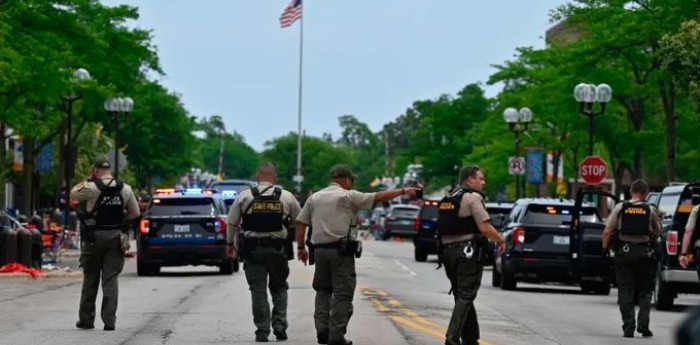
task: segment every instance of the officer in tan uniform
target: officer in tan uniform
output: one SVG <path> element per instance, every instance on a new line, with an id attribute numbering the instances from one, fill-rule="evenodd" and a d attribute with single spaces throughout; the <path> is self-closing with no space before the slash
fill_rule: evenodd
<path id="1" fill-rule="evenodd" d="M 355 257 L 359 244 L 355 228 L 357 214 L 360 209 L 370 210 L 375 203 L 391 200 L 405 194 L 414 197 L 419 189 L 411 187 L 376 193 L 363 193 L 352 189 L 356 177 L 348 165 L 335 165 L 331 171 L 332 183 L 327 187 L 312 194 L 307 200 L 297 220 L 296 237 L 299 260 L 306 264 L 309 256 L 304 243 L 307 225 L 313 228 L 311 237 L 315 258 L 315 272 L 313 280 L 313 287 L 316 292 L 314 317 L 318 344 L 342 345 L 353 344 L 345 338 L 348 323 L 353 311 L 352 301 L 356 285 L 355 268 Z"/>
<path id="2" fill-rule="evenodd" d="M 70 194 L 71 200 L 79 203 L 79 217 L 81 221 L 81 247 L 80 264 L 84 271 L 84 275 L 79 312 L 79 320 L 75 326 L 82 329 L 94 329 L 95 303 L 101 280 L 103 296 L 101 315 L 104 325 L 104 330 L 110 331 L 115 329 L 118 294 L 118 276 L 122 271 L 124 263 L 124 254 L 128 248 L 127 220 L 136 219 L 140 214 L 138 202 L 130 186 L 113 178 L 110 171 L 110 162 L 103 158 L 97 160 L 93 167 L 91 177 L 73 187 Z"/>
<path id="3" fill-rule="evenodd" d="M 229 257 L 241 256 L 244 260 L 244 269 L 252 298 L 252 307 L 254 323 L 257 329 L 255 333 L 257 342 L 267 342 L 271 325 L 277 340 L 287 340 L 287 317 L 288 285 L 287 280 L 289 273 L 288 259 L 294 259 L 285 253 L 285 244 L 289 237 L 288 232 L 293 230 L 289 225 L 299 215 L 300 209 L 299 203 L 291 193 L 273 185 L 277 182 L 276 167 L 271 163 L 264 163 L 259 166 L 257 174 L 258 186 L 241 192 L 232 205 L 227 220 L 227 236 Z M 267 296 L 268 279 L 273 303 L 272 316 Z M 241 243 L 235 243 L 242 237 Z M 244 236 L 238 236 L 241 231 Z"/>
<path id="4" fill-rule="evenodd" d="M 692 244 L 692 249 L 691 246 L 691 242 L 694 234 L 697 230 L 698 226 L 697 218 L 700 211 L 700 205 L 696 205 L 692 210 L 686 225 L 685 230 L 683 237 L 679 260 L 680 265 L 684 268 L 688 268 L 690 261 L 691 256 L 696 265 L 698 277 L 700 280 L 700 266 L 697 261 L 699 257 L 693 256 L 692 250 L 697 250 L 698 246 L 698 242 Z"/>
<path id="5" fill-rule="evenodd" d="M 654 250 L 656 239 L 661 233 L 662 229 L 661 222 L 654 208 L 644 202 L 649 191 L 649 185 L 644 181 L 639 179 L 632 182 L 630 190 L 631 200 L 617 204 L 614 208 L 607 221 L 602 240 L 603 249 L 607 251 L 613 239 L 616 241 L 613 249 L 615 253 L 615 273 L 618 286 L 618 302 L 623 322 L 623 336 L 630 338 L 634 336 L 635 326 L 635 312 L 634 293 L 638 290 L 639 298 L 639 313 L 636 321 L 636 330 L 644 337 L 652 337 L 653 334 L 649 328 L 652 293 L 654 289 L 655 268 L 657 259 Z"/>
<path id="6" fill-rule="evenodd" d="M 455 304 L 446 335 L 445 345 L 477 345 L 480 333 L 476 311 L 474 305 L 474 300 L 481 284 L 484 262 L 487 256 L 487 239 L 495 241 L 501 254 L 504 250 L 504 238 L 491 226 L 489 215 L 486 209 L 482 192 L 485 184 L 484 175 L 478 166 L 469 166 L 462 169 L 459 176 L 461 183 L 460 187 L 440 201 L 437 229 L 440 242 L 439 255 L 439 260 L 445 267 L 446 274 L 451 284 L 454 295 Z"/>

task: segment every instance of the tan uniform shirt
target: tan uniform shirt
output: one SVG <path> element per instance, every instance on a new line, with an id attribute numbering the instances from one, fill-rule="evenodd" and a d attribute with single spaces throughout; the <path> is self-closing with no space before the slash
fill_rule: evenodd
<path id="1" fill-rule="evenodd" d="M 618 203 L 613 209 L 607 220 L 606 225 L 607 228 L 615 230 L 615 229 L 620 230 L 620 213 L 624 203 Z M 659 236 L 662 231 L 662 226 L 661 221 L 654 207 L 651 207 L 651 213 L 649 229 L 650 235 Z M 644 243 L 649 241 L 649 236 L 641 235 L 620 235 L 620 240 L 630 242 Z M 633 198 L 630 202 L 634 204 L 641 204 L 644 202 Z"/>
<path id="2" fill-rule="evenodd" d="M 247 189 L 240 193 L 230 208 L 227 220 L 227 243 L 235 243 L 236 234 L 240 230 L 241 216 L 253 201 L 254 197 L 251 189 Z M 283 219 L 289 219 L 292 226 L 300 211 L 300 205 L 294 196 L 286 190 L 282 190 L 280 201 L 283 206 Z M 275 238 L 286 239 L 288 232 L 283 226 L 279 231 L 265 233 L 250 231 L 243 229 L 245 237 L 254 238 L 266 237 Z M 261 192 L 267 188 L 271 187 L 261 195 L 269 196 L 273 194 L 275 189 L 269 182 L 260 182 L 257 188 Z M 252 210 L 248 210 L 247 214 L 252 213 Z"/>
<path id="3" fill-rule="evenodd" d="M 700 205 L 696 205 L 692 210 L 688 219 L 685 229 L 690 229 L 694 231 L 696 227 L 697 220 L 698 214 L 700 211 Z"/>
<path id="4" fill-rule="evenodd" d="M 100 191 L 95 183 L 90 181 L 84 180 L 73 187 L 70 193 L 70 198 L 79 203 L 86 202 L 86 211 L 91 213 L 100 194 Z M 132 189 L 128 184 L 124 183 L 121 194 L 125 204 L 126 218 L 128 219 L 132 219 L 140 215 L 139 205 L 134 194 Z M 102 178 L 103 183 L 115 186 L 117 182 L 110 176 Z"/>
<path id="5" fill-rule="evenodd" d="M 459 217 L 466 217 L 473 216 L 477 226 L 490 220 L 483 198 L 479 193 L 473 192 L 471 193 L 465 193 L 462 197 L 458 214 Z M 443 244 L 455 243 L 468 240 L 472 238 L 472 235 L 443 235 L 442 240 Z"/>
<path id="6" fill-rule="evenodd" d="M 375 193 L 364 193 L 354 190 L 346 190 L 336 183 L 331 183 L 329 186 L 311 195 L 305 204 L 297 220 L 302 223 L 311 225 L 313 229 L 311 240 L 313 244 L 325 244 L 337 242 L 351 232 L 351 236 L 355 236 L 350 230 L 356 226 L 358 211 L 362 209 L 371 210 L 374 203 Z"/>

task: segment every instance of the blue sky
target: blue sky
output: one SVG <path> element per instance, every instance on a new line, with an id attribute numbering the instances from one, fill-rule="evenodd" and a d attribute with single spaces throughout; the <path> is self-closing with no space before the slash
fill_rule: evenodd
<path id="1" fill-rule="evenodd" d="M 307 135 L 320 136 L 326 132 L 337 138 L 340 132 L 337 117 L 346 114 L 353 114 L 375 131 L 402 114 L 415 100 L 435 98 L 444 93 L 453 94 L 469 83 L 484 82 L 493 71 L 491 65 L 512 58 L 517 46 L 544 47 L 544 32 L 550 27 L 548 11 L 566 2 L 562 0 L 363 0 L 348 1 L 330 0 L 304 0 L 304 52 L 303 125 Z M 282 31 L 277 20 L 289 0 L 101 0 L 108 5 L 129 4 L 140 8 L 141 18 L 133 25 L 152 30 L 166 76 L 160 80 L 169 89 L 179 94 L 190 113 L 197 116 L 222 115 L 229 131 L 241 133 L 255 150 L 263 150 L 265 141 L 297 130 L 299 22 Z M 488 95 L 497 94 L 498 88 L 487 88 Z"/>

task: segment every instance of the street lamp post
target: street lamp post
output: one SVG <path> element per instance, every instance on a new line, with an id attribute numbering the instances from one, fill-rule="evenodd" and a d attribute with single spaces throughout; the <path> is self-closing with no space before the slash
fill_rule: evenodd
<path id="1" fill-rule="evenodd" d="M 509 125 L 509 130 L 515 134 L 515 153 L 516 157 L 519 157 L 520 151 L 520 134 L 526 131 L 529 123 L 532 121 L 533 115 L 532 111 L 529 108 L 525 107 L 519 110 L 512 108 L 508 108 L 504 110 L 503 115 L 504 120 Z M 516 199 L 519 199 L 521 194 L 520 178 L 520 174 L 515 174 L 516 192 Z"/>
<path id="2" fill-rule="evenodd" d="M 104 104 L 105 109 L 113 123 L 114 135 L 114 178 L 119 179 L 119 120 L 122 115 L 127 116 L 133 109 L 134 103 L 132 99 L 128 97 L 123 98 L 111 98 L 106 100 Z"/>
<path id="3" fill-rule="evenodd" d="M 63 96 L 62 99 L 66 104 L 66 113 L 67 117 L 66 126 L 67 124 L 65 142 L 63 147 L 64 167 L 64 180 L 65 184 L 64 189 L 65 196 L 64 215 L 64 226 L 67 226 L 68 217 L 70 210 L 70 195 L 71 183 L 74 171 L 74 152 L 72 142 L 72 121 L 73 103 L 83 98 L 83 95 L 79 93 L 78 95 Z M 73 73 L 72 80 L 75 83 L 90 79 L 90 74 L 86 69 L 80 68 Z"/>
<path id="4" fill-rule="evenodd" d="M 612 94 L 612 88 L 606 84 L 597 85 L 581 83 L 574 87 L 574 98 L 579 104 L 579 109 L 581 113 L 589 117 L 589 156 L 593 156 L 593 141 L 594 117 L 605 113 L 607 103 L 611 102 Z M 595 112 L 594 107 L 596 103 L 600 104 L 599 110 Z"/>

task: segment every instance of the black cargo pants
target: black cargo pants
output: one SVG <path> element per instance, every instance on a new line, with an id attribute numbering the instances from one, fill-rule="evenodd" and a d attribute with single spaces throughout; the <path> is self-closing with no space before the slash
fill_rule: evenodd
<path id="1" fill-rule="evenodd" d="M 644 330 L 649 329 L 651 304 L 651 300 L 654 288 L 655 269 L 656 261 L 650 257 L 649 248 L 647 244 L 622 244 L 616 253 L 615 260 L 615 271 L 618 288 L 618 301 L 623 323 L 623 331 L 628 333 L 634 332 L 635 328 L 639 330 Z M 635 324 L 635 305 L 634 298 L 635 290 L 639 291 L 639 312 Z"/>
<path id="2" fill-rule="evenodd" d="M 446 335 L 446 345 L 477 345 L 480 337 L 480 333 L 476 310 L 475 311 L 474 301 L 480 288 L 483 271 L 483 262 L 477 260 L 476 252 L 472 258 L 468 259 L 465 253 L 466 244 L 446 247 L 443 254 L 443 262 L 447 276 L 451 283 L 455 302 L 455 304 Z"/>

